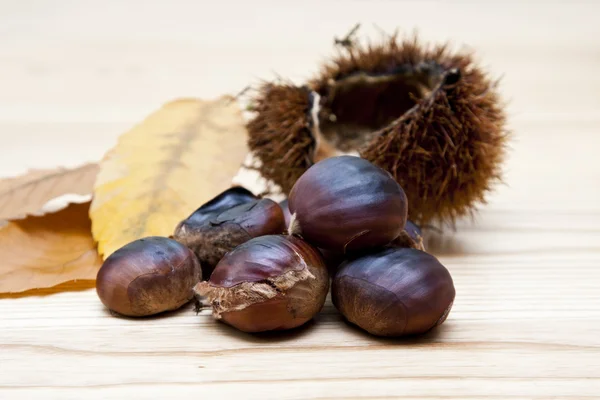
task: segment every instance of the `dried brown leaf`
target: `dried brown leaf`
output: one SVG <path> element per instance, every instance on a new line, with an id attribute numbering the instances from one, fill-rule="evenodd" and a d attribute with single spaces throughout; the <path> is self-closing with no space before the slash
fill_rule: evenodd
<path id="1" fill-rule="evenodd" d="M 33 289 L 51 287 L 68 281 L 94 279 L 101 264 L 91 232 L 91 222 L 88 215 L 90 202 L 79 204 L 71 204 L 60 211 L 39 216 L 30 216 L 24 219 L 9 222 L 0 229 L 0 293 L 19 292 Z"/>
<path id="2" fill-rule="evenodd" d="M 31 215 L 37 215 L 41 213 L 42 209 L 49 201 L 64 195 L 91 195 L 98 170 L 98 164 L 87 164 L 74 169 L 61 168 L 45 170 L 33 170 L 21 176 L 0 180 L 0 220 L 7 220 L 21 218 Z"/>

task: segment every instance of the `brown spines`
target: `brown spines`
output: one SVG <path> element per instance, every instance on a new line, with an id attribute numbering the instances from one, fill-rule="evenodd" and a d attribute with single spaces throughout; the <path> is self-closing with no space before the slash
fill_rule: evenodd
<path id="1" fill-rule="evenodd" d="M 257 114 L 247 125 L 249 136 L 249 147 L 261 162 L 260 171 L 263 176 L 281 186 L 282 190 L 287 193 L 302 173 L 312 165 L 312 154 L 316 145 L 310 130 L 310 120 L 309 115 L 311 106 L 309 89 L 283 84 L 265 84 L 260 90 L 258 95 L 254 100 L 253 107 Z"/>
<path id="2" fill-rule="evenodd" d="M 400 67 L 405 66 L 413 66 L 432 61 L 441 61 L 452 57 L 448 55 L 447 46 L 443 45 L 428 48 L 423 46 L 415 37 L 401 41 L 395 36 L 381 43 L 370 43 L 348 48 L 339 52 L 333 59 L 322 66 L 320 74 L 310 82 L 310 86 L 318 91 L 330 84 L 331 80 L 339 80 L 358 72 L 364 72 L 372 74 L 390 74 Z"/>
<path id="3" fill-rule="evenodd" d="M 452 54 L 446 46 L 423 46 L 416 38 L 400 41 L 394 36 L 382 42 L 343 48 L 330 62 L 325 63 L 317 77 L 302 88 L 283 85 L 266 85 L 262 89 L 256 103 L 257 116 L 249 123 L 250 147 L 263 164 L 259 167 L 263 176 L 281 186 L 287 194 L 299 176 L 315 162 L 315 135 L 312 130 L 311 99 L 320 97 L 317 123 L 322 140 L 345 152 L 356 151 L 363 157 L 390 172 L 406 192 L 409 202 L 409 218 L 421 224 L 439 221 L 452 223 L 458 217 L 471 213 L 477 203 L 485 202 L 485 194 L 500 177 L 507 139 L 504 113 L 496 92 L 495 84 L 473 62 L 469 54 Z"/>
<path id="4" fill-rule="evenodd" d="M 507 135 L 504 129 L 505 119 L 492 83 L 477 69 L 472 67 L 470 58 L 466 56 L 449 60 L 442 59 L 450 68 L 445 72 L 443 81 L 414 107 L 400 118 L 380 131 L 360 155 L 390 172 L 405 190 L 410 205 L 409 218 L 423 224 L 435 219 L 452 222 L 458 217 L 469 214 L 478 202 L 485 202 L 485 195 L 493 182 L 500 179 L 502 162 L 504 158 Z"/>

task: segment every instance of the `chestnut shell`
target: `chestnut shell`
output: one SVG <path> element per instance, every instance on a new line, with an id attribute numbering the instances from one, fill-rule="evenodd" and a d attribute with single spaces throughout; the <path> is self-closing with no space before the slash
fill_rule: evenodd
<path id="1" fill-rule="evenodd" d="M 225 256 L 216 267 L 208 282 L 199 282 L 194 289 L 199 296 L 203 298 L 213 306 L 213 315 L 224 322 L 246 332 L 255 332 L 288 329 L 303 325 L 322 309 L 329 287 L 329 278 L 325 264 L 319 252 L 309 244 L 297 237 L 278 235 L 270 235 L 255 238 L 239 246 Z"/>
<path id="2" fill-rule="evenodd" d="M 420 228 L 415 224 L 408 219 L 402 232 L 390 245 L 393 247 L 400 247 L 413 248 L 425 251 L 424 240 L 422 236 L 422 232 Z"/>
<path id="3" fill-rule="evenodd" d="M 201 270 L 198 260 L 191 250 L 174 240 L 162 237 L 149 237 L 131 242 L 113 253 L 107 258 L 98 272 L 96 282 L 97 293 L 104 306 L 120 314 L 128 316 L 147 316 L 179 308 L 193 298 L 193 287 L 201 278 Z"/>
<path id="4" fill-rule="evenodd" d="M 193 250 L 200 260 L 205 278 L 209 277 L 217 264 L 227 252 L 232 250 L 237 246 L 255 237 L 270 234 L 280 234 L 284 232 L 285 226 L 283 211 L 279 205 L 270 199 L 251 200 L 247 197 L 236 197 L 224 202 L 220 202 L 220 207 L 213 207 L 209 214 L 202 207 L 185 220 L 179 223 L 172 237 Z M 234 200 L 244 201 L 240 204 L 235 204 Z"/>
<path id="5" fill-rule="evenodd" d="M 403 190 L 390 174 L 360 157 L 348 156 L 340 156 L 326 159 L 312 166 L 300 177 L 289 194 L 289 207 L 299 227 L 299 232 L 304 239 L 318 247 L 343 253 L 386 245 L 402 233 L 406 221 L 408 208 L 406 196 Z"/>
<path id="6" fill-rule="evenodd" d="M 375 335 L 382 336 L 399 336 L 425 333 L 445 321 L 451 309 L 455 296 L 455 290 L 452 278 L 449 272 L 434 256 L 419 250 L 407 248 L 389 248 L 347 261 L 340 266 L 332 284 L 332 300 L 334 305 L 348 321 Z"/>
<path id="7" fill-rule="evenodd" d="M 224 191 L 197 209 L 188 217 L 179 223 L 175 230 L 176 231 L 180 229 L 182 224 L 186 224 L 192 226 L 199 226 L 206 222 L 215 215 L 234 207 L 242 204 L 254 201 L 258 199 L 253 193 L 241 186 L 235 186 Z"/>
<path id="8" fill-rule="evenodd" d="M 291 213 L 289 207 L 289 202 L 287 198 L 278 203 L 282 209 L 284 216 L 286 228 L 288 228 L 291 222 Z"/>

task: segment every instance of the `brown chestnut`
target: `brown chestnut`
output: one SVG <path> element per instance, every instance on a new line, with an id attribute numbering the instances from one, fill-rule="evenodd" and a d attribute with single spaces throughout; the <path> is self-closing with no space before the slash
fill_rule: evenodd
<path id="1" fill-rule="evenodd" d="M 106 259 L 97 274 L 96 285 L 97 294 L 104 305 L 108 308 L 122 315 L 138 317 L 151 315 L 178 308 L 190 301 L 193 297 L 193 287 L 201 278 L 201 270 L 198 260 L 191 250 L 174 240 L 163 237 L 149 237 L 131 242 L 113 253 Z"/>
<path id="2" fill-rule="evenodd" d="M 450 312 L 455 296 L 455 289 L 450 273 L 434 256 L 419 250 L 408 248 L 387 248 L 344 262 L 339 268 L 333 280 L 332 289 L 332 300 L 335 306 L 348 321 L 375 335 L 384 336 L 400 336 L 424 333 L 444 322 Z"/>
<path id="3" fill-rule="evenodd" d="M 284 199 L 283 201 L 279 202 L 279 204 L 282 209 L 284 216 L 286 227 L 290 227 L 289 226 L 291 222 L 291 214 L 289 208 L 288 199 Z"/>
<path id="4" fill-rule="evenodd" d="M 422 240 L 422 232 L 419 226 L 417 225 L 413 222 L 407 219 L 404 229 L 411 238 L 416 241 Z"/>
<path id="5" fill-rule="evenodd" d="M 208 279 L 217 264 L 227 252 L 254 237 L 271 234 L 280 234 L 284 232 L 285 226 L 283 211 L 277 203 L 269 199 L 257 199 L 230 207 L 224 207 L 214 210 L 208 215 L 202 207 L 185 220 L 179 223 L 173 235 L 174 239 L 192 249 L 199 259 L 203 269 L 203 276 Z"/>
<path id="6" fill-rule="evenodd" d="M 342 253 L 338 251 L 322 249 L 319 249 L 322 255 L 327 267 L 330 274 L 332 276 L 334 275 L 339 265 L 346 260 L 346 256 Z"/>
<path id="7" fill-rule="evenodd" d="M 424 241 L 422 236 L 421 229 L 415 224 L 408 219 L 404 228 L 404 229 L 398 237 L 391 242 L 391 246 L 398 247 L 414 248 L 416 249 L 425 251 Z"/>
<path id="8" fill-rule="evenodd" d="M 301 239 L 293 236 L 270 235 L 252 239 L 237 247 L 226 255 L 217 265 L 209 281 L 198 283 L 194 289 L 204 302 L 212 305 L 214 317 L 242 331 L 255 332 L 289 329 L 297 327 L 312 319 L 322 308 L 329 288 L 329 276 L 324 262 L 319 252 L 313 247 Z"/>
<path id="9" fill-rule="evenodd" d="M 407 218 L 407 199 L 403 190 L 390 174 L 362 158 L 353 156 L 340 156 L 326 159 L 311 166 L 297 181 L 289 194 L 289 206 L 293 217 L 290 232 L 299 234 L 310 243 L 320 248 L 346 253 L 386 245 L 399 236 L 403 229 Z"/>
<path id="10" fill-rule="evenodd" d="M 200 225 L 215 215 L 234 207 L 243 204 L 258 200 L 258 197 L 242 186 L 234 186 L 224 191 L 194 211 L 190 216 L 179 224 L 183 224 L 183 223 L 196 226 Z"/>

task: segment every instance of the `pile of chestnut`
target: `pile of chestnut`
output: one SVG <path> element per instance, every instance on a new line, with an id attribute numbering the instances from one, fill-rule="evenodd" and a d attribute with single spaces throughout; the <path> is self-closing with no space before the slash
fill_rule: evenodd
<path id="1" fill-rule="evenodd" d="M 212 307 L 214 317 L 246 333 L 295 328 L 312 319 L 323 307 L 331 283 L 333 304 L 348 321 L 375 335 L 399 336 L 423 333 L 442 323 L 448 315 L 455 297 L 453 281 L 447 269 L 433 256 L 423 251 L 419 228 L 407 221 L 408 203 L 403 190 L 390 174 L 359 157 L 341 156 L 326 159 L 312 166 L 299 178 L 286 201 L 279 204 L 267 198 L 259 199 L 243 187 L 233 187 L 203 205 L 177 226 L 172 238 L 151 237 L 131 242 L 108 257 L 97 275 L 97 291 L 101 300 L 109 309 L 127 316 L 145 316 L 179 308 L 195 296 L 203 303 Z"/>

